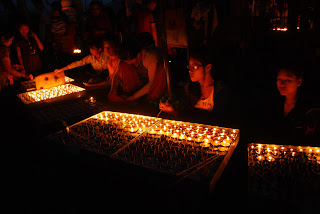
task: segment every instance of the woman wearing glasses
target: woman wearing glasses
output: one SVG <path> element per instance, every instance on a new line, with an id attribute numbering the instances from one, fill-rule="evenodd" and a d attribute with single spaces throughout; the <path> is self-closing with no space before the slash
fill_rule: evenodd
<path id="1" fill-rule="evenodd" d="M 211 122 L 213 117 L 208 117 L 208 112 L 211 115 L 215 115 L 214 117 L 218 120 L 226 115 L 227 109 L 227 89 L 224 85 L 219 82 L 214 80 L 212 73 L 213 73 L 212 64 L 208 61 L 208 56 L 205 50 L 197 50 L 191 52 L 190 55 L 188 69 L 191 82 L 187 83 L 184 88 L 184 95 L 178 97 L 182 98 L 181 102 L 183 103 L 181 109 L 177 109 L 169 103 L 164 103 L 160 102 L 159 107 L 161 110 L 172 115 L 179 116 L 186 116 L 191 120 L 193 115 L 197 121 L 202 120 L 205 122 Z"/>

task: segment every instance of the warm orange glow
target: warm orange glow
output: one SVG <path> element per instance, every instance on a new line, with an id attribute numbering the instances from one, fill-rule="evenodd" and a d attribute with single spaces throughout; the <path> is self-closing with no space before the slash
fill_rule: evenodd
<path id="1" fill-rule="evenodd" d="M 80 49 L 74 49 L 73 52 L 74 53 L 78 54 L 82 52 L 81 51 Z"/>
<path id="2" fill-rule="evenodd" d="M 287 154 L 293 157 L 295 157 L 300 154 L 304 153 L 308 154 L 309 160 L 312 161 L 316 161 L 320 164 L 320 151 L 319 147 L 301 146 L 283 145 L 261 144 L 257 144 L 253 143 L 248 145 L 249 153 L 250 156 L 255 156 L 259 160 L 265 159 L 271 162 L 277 159 L 281 159 L 281 154 L 285 155 Z"/>
<path id="3" fill-rule="evenodd" d="M 75 80 L 69 77 L 65 76 L 65 83 L 70 83 L 74 81 Z"/>
<path id="4" fill-rule="evenodd" d="M 238 137 L 239 131 L 238 129 L 234 129 L 215 127 L 201 124 L 197 124 L 189 125 L 192 123 L 171 120 L 167 120 L 159 118 L 130 114 L 107 111 L 105 111 L 91 117 L 101 120 L 107 121 L 117 125 L 117 127 L 124 130 L 127 130 L 131 133 L 140 133 L 147 130 L 147 133 L 155 135 L 163 135 L 172 139 L 177 140 L 183 143 L 200 143 L 200 146 L 205 147 L 212 148 L 218 145 L 225 147 L 231 146 L 234 140 Z M 149 127 L 157 122 L 157 124 L 150 128 Z M 207 135 L 208 132 L 211 135 Z"/>
<path id="5" fill-rule="evenodd" d="M 35 90 L 36 91 L 26 92 L 18 95 L 18 96 L 23 102 L 27 104 L 29 103 L 33 103 L 50 99 L 63 96 L 74 93 L 83 91 L 86 89 L 70 84 L 64 84 L 58 86 L 47 89 Z"/>
<path id="6" fill-rule="evenodd" d="M 288 29 L 286 27 L 282 28 L 276 27 L 278 28 L 274 28 L 271 30 L 276 31 L 287 31 Z"/>

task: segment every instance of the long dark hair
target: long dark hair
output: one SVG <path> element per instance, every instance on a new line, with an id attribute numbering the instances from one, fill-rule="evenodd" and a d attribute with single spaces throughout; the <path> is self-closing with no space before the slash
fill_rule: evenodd
<path id="1" fill-rule="evenodd" d="M 201 92 L 201 87 L 199 83 L 200 82 L 189 82 L 186 86 L 185 88 L 187 96 L 190 98 L 190 102 L 193 107 L 200 99 L 202 95 Z M 190 58 L 192 58 L 198 60 L 203 66 L 204 69 L 209 63 L 210 65 L 209 61 L 207 49 L 203 48 L 198 48 L 200 49 L 195 49 L 190 51 Z"/>
<path id="2" fill-rule="evenodd" d="M 141 51 L 141 47 L 137 40 L 135 39 L 130 39 L 123 42 L 120 47 L 119 56 L 121 60 L 131 60 L 137 57 L 138 53 L 142 52 Z"/>
<path id="3" fill-rule="evenodd" d="M 5 40 L 8 40 L 14 36 L 14 31 L 12 27 L 10 26 L 5 25 L 5 26 L 0 27 L 0 38 L 4 37 Z"/>

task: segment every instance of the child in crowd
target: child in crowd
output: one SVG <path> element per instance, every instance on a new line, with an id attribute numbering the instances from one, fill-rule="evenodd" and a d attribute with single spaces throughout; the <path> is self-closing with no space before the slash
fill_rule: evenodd
<path id="1" fill-rule="evenodd" d="M 37 75 L 41 73 L 42 69 L 42 63 L 39 56 L 39 50 L 42 51 L 44 50 L 44 47 L 42 43 L 39 39 L 37 35 L 29 29 L 29 24 L 23 22 L 18 25 L 18 34 L 15 38 L 14 41 L 15 49 L 16 47 L 17 58 L 21 66 L 23 66 L 26 74 L 30 74 Z"/>
<path id="2" fill-rule="evenodd" d="M 16 79 L 24 78 L 28 79 L 32 79 L 34 77 L 30 74 L 25 74 L 23 66 L 19 65 L 13 65 L 11 64 L 11 60 L 9 56 L 10 55 L 10 51 L 9 47 L 10 47 L 14 38 L 14 33 L 8 30 L 7 30 L 5 31 L 0 33 L 0 91 L 1 91 L 6 87 L 13 84 Z"/>

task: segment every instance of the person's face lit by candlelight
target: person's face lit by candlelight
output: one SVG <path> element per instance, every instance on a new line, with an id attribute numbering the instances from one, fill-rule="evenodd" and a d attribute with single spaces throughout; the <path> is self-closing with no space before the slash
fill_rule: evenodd
<path id="1" fill-rule="evenodd" d="M 100 15 L 101 11 L 101 7 L 99 5 L 95 4 L 93 4 L 90 9 L 92 15 L 96 17 Z"/>
<path id="2" fill-rule="evenodd" d="M 285 69 L 281 69 L 278 74 L 277 79 L 277 87 L 279 91 L 282 96 L 286 96 L 290 95 L 295 96 L 297 93 L 298 88 L 301 84 L 302 82 L 302 78 L 298 78 L 295 74 Z"/>
<path id="3" fill-rule="evenodd" d="M 103 48 L 104 46 L 104 51 L 108 57 L 112 57 L 117 56 L 117 54 L 114 48 L 110 42 L 106 41 L 104 41 Z"/>
<path id="4" fill-rule="evenodd" d="M 27 36 L 27 35 L 29 31 L 29 26 L 27 25 L 21 25 L 21 27 L 20 25 L 18 29 L 20 33 L 22 36 Z"/>
<path id="5" fill-rule="evenodd" d="M 210 74 L 211 66 L 211 64 L 205 65 L 204 65 L 198 60 L 191 57 L 189 60 L 189 64 L 187 67 L 189 71 L 190 78 L 192 82 L 200 82 L 204 81 L 206 73 Z"/>
<path id="6" fill-rule="evenodd" d="M 99 56 L 102 50 L 103 49 L 99 48 L 93 46 L 91 47 L 90 48 L 90 52 L 92 56 L 97 57 Z"/>
<path id="7" fill-rule="evenodd" d="M 12 42 L 14 38 L 14 36 L 13 36 L 9 38 L 4 37 L 6 36 L 2 36 L 1 40 L 1 44 L 2 44 L 7 47 L 11 46 Z"/>

